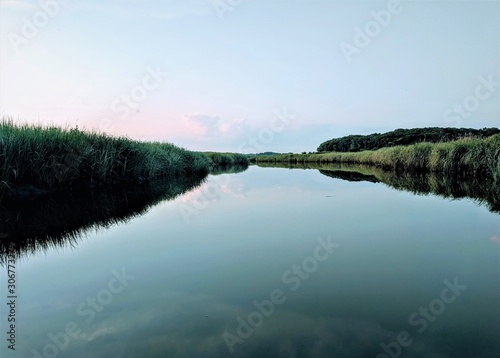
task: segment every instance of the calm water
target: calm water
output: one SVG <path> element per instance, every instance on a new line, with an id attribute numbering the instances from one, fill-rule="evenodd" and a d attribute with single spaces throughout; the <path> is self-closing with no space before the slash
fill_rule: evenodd
<path id="1" fill-rule="evenodd" d="M 393 189 L 381 183 L 342 180 L 315 170 L 252 167 L 243 173 L 212 176 L 202 185 L 169 201 L 162 201 L 145 213 L 140 210 L 124 222 L 109 223 L 107 228 L 88 224 L 84 236 L 73 233 L 73 240 L 24 253 L 17 261 L 16 352 L 7 349 L 6 268 L 2 267 L 2 330 L 1 357 L 288 357 L 500 357 L 500 215 L 468 199 L 452 200 L 432 195 L 423 196 Z M 119 205 L 128 206 L 128 197 Z"/>

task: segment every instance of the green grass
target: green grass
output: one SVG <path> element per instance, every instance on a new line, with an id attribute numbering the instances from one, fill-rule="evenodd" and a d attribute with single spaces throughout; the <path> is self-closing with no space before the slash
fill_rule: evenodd
<path id="1" fill-rule="evenodd" d="M 212 166 L 219 167 L 234 166 L 243 167 L 248 166 L 249 160 L 247 156 L 243 154 L 235 153 L 207 152 L 203 152 L 209 159 Z"/>
<path id="2" fill-rule="evenodd" d="M 120 183 L 141 183 L 149 180 L 161 178 L 165 179 L 186 176 L 204 177 L 216 166 L 228 166 L 242 161 L 239 155 L 227 153 L 204 153 L 185 150 L 170 143 L 150 142 L 141 142 L 122 137 L 115 137 L 93 132 L 85 132 L 77 129 L 64 129 L 52 126 L 46 127 L 35 125 L 15 125 L 12 120 L 2 120 L 0 124 L 0 198 L 4 193 L 21 192 L 31 195 L 40 191 L 85 186 L 105 186 Z"/>
<path id="3" fill-rule="evenodd" d="M 356 152 L 364 150 L 376 150 L 385 147 L 390 147 L 402 145 L 410 145 L 425 142 L 432 143 L 445 142 L 467 138 L 474 138 L 483 139 L 496 134 L 500 134 L 500 129 L 496 128 L 485 128 L 481 129 L 463 128 L 452 128 L 429 127 L 425 128 L 399 129 L 384 133 L 375 133 L 368 135 L 351 135 L 339 138 L 329 140 L 320 144 L 318 148 L 318 152 Z"/>
<path id="4" fill-rule="evenodd" d="M 351 152 L 336 152 L 309 154 L 285 154 L 256 157 L 257 163 L 274 162 L 301 163 L 333 163 L 364 164 L 376 166 L 385 169 L 395 170 L 401 172 L 433 172 L 466 175 L 485 176 L 500 182 L 500 133 L 485 139 L 464 139 L 442 143 L 421 143 L 408 146 L 399 146 L 384 148 L 373 151 Z"/>

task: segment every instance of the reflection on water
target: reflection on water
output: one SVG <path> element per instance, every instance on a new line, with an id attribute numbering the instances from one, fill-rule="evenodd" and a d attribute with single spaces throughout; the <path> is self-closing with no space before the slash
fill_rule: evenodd
<path id="1" fill-rule="evenodd" d="M 393 171 L 388 171 L 371 166 L 344 164 L 330 164 L 326 165 L 316 164 L 296 164 L 280 163 L 281 164 L 272 163 L 268 164 L 262 163 L 257 164 L 262 167 L 276 167 L 292 169 L 317 169 L 322 174 L 332 178 L 350 181 L 366 181 L 376 183 L 383 183 L 395 189 L 408 191 L 418 195 L 426 195 L 431 194 L 453 199 L 469 198 L 481 205 L 486 205 L 491 212 L 500 213 L 500 183 L 486 180 L 475 177 L 461 177 L 445 175 L 441 175 L 434 173 L 397 173 Z"/>
<path id="2" fill-rule="evenodd" d="M 171 178 L 167 181 L 163 180 L 153 181 L 140 185 L 121 186 L 60 192 L 31 198 L 4 199 L 0 206 L 0 265 L 4 265 L 5 260 L 9 251 L 18 257 L 27 252 L 33 253 L 40 250 L 74 244 L 89 231 L 101 228 L 106 228 L 119 223 L 123 223 L 134 217 L 143 215 L 152 207 L 165 200 L 172 200 L 184 193 L 200 186 L 206 181 L 207 177 L 196 177 Z M 210 174 L 214 175 L 240 173 L 246 170 L 248 166 L 221 166 L 210 169 Z"/>
<path id="3" fill-rule="evenodd" d="M 0 262 L 2 266 L 9 250 L 18 256 L 23 252 L 33 252 L 59 246 L 76 244 L 77 240 L 90 230 L 109 227 L 146 213 L 148 209 L 162 201 L 174 199 L 181 194 L 199 187 L 207 178 L 179 178 L 174 181 L 159 181 L 137 186 L 122 186 L 96 190 L 86 190 L 62 192 L 33 199 L 12 200 L 4 201 L 0 207 Z M 330 164 L 326 165 L 307 163 L 258 163 L 259 167 L 298 169 L 316 169 L 322 174 L 329 177 L 354 182 L 362 182 L 383 183 L 395 189 L 408 191 L 418 195 L 427 195 L 432 194 L 452 199 L 470 198 L 479 204 L 486 205 L 491 212 L 500 213 L 500 184 L 481 181 L 476 178 L 462 178 L 431 173 L 396 173 L 371 166 L 339 164 Z M 234 166 L 222 168 L 212 168 L 211 175 L 240 173 L 246 170 L 248 166 Z"/>
<path id="4" fill-rule="evenodd" d="M 142 215 L 147 212 L 149 208 L 165 200 L 172 200 L 181 194 L 198 186 L 202 183 L 204 178 L 179 178 L 175 180 L 151 182 L 143 185 L 110 187 L 104 189 L 92 190 L 66 191 L 29 200 L 4 201 L 0 207 L 0 264 L 4 264 L 8 251 L 18 257 L 25 253 L 43 250 L 53 247 L 76 244 L 80 238 L 93 229 L 106 228 L 119 223 L 123 223 L 134 217 Z"/>
<path id="5" fill-rule="evenodd" d="M 210 169 L 210 173 L 211 175 L 230 174 L 235 174 L 243 172 L 248 169 L 248 165 L 241 165 L 235 164 L 237 165 L 225 166 L 220 166 L 214 167 Z"/>
<path id="6" fill-rule="evenodd" d="M 467 200 L 450 202 L 434 196 L 417 196 L 382 185 L 383 174 L 361 168 L 320 168 L 330 175 L 345 180 L 333 180 L 315 170 L 285 170 L 253 166 L 238 175 L 214 175 L 201 185 L 187 183 L 177 190 L 156 186 L 143 191 L 115 189 L 117 195 L 106 200 L 90 192 L 73 199 L 69 196 L 37 210 L 9 212 L 11 220 L 32 215 L 39 218 L 25 228 L 20 223 L 6 229 L 11 237 L 32 234 L 32 242 L 48 233 L 53 238 L 65 233 L 62 226 L 50 232 L 50 216 L 66 221 L 67 231 L 85 232 L 88 240 L 80 241 L 76 250 L 58 250 L 48 246 L 44 252 L 17 262 L 19 282 L 19 333 L 16 353 L 0 346 L 0 357 L 33 357 L 33 350 L 49 358 L 57 348 L 57 358 L 120 357 L 176 358 L 181 357 L 363 358 L 390 357 L 382 347 L 398 340 L 402 332 L 408 332 L 412 343 L 402 348 L 399 357 L 495 357 L 500 355 L 498 323 L 500 319 L 500 274 L 498 270 L 498 245 L 500 234 L 497 215 Z M 110 218 L 119 222 L 108 229 L 92 232 L 84 228 L 86 214 L 97 210 L 101 218 L 86 227 L 97 227 Z M 132 210 L 137 215 L 164 198 L 170 198 L 190 187 L 197 187 L 173 200 L 165 200 L 139 218 L 127 221 Z M 180 210 L 186 203 L 198 210 L 187 223 Z M 81 333 L 67 338 L 63 334 L 69 322 L 74 322 Z M 332 253 L 318 247 L 318 237 L 336 244 Z M 281 290 L 286 300 L 268 306 L 274 290 Z M 131 275 L 123 289 L 115 280 L 117 271 Z M 227 333 L 237 338 L 233 346 L 226 341 Z M 451 281 L 455 290 L 441 294 Z M 423 317 L 421 309 L 428 309 L 429 319 Z M 80 202 L 72 206 L 64 201 Z M 242 327 L 252 319 L 251 327 Z"/>

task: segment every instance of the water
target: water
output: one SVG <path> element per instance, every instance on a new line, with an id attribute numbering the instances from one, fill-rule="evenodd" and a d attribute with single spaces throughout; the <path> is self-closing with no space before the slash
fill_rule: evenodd
<path id="1" fill-rule="evenodd" d="M 351 181 L 340 179 L 338 171 L 251 167 L 243 173 L 212 176 L 195 190 L 191 182 L 162 195 L 155 192 L 120 194 L 114 205 L 103 205 L 107 200 L 85 196 L 69 200 L 78 206 L 88 205 L 81 211 L 67 208 L 52 223 L 30 211 L 30 218 L 39 217 L 40 232 L 36 232 L 36 225 L 10 227 L 12 234 L 33 239 L 23 241 L 17 260 L 16 351 L 8 350 L 4 331 L 0 355 L 4 357 L 334 357 L 500 357 L 500 220 L 492 200 L 450 199 L 440 195 L 417 195 L 356 175 Z M 37 244 L 37 237 L 47 239 L 47 225 L 51 226 L 50 246 Z M 6 275 L 2 274 L 2 308 L 6 307 Z M 71 222 L 70 240 L 58 239 Z M 5 309 L 1 315 L 3 332 L 7 323 Z M 80 219 L 66 219 L 71 211 Z M 57 199 L 51 207 L 64 207 Z M 42 206 L 38 211 L 55 215 Z M 135 203 L 131 214 L 126 208 Z M 121 214 L 112 220 L 114 211 Z M 12 218 L 23 216 L 17 211 Z"/>

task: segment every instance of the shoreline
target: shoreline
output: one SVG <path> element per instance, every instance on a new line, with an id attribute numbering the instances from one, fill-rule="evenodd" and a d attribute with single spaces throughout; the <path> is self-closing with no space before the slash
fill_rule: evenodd
<path id="1" fill-rule="evenodd" d="M 286 154 L 261 155 L 254 158 L 255 163 L 283 163 L 356 164 L 370 165 L 379 168 L 403 173 L 447 173 L 451 175 L 464 175 L 483 176 L 500 182 L 500 133 L 484 139 L 462 139 L 454 141 L 437 143 L 421 143 L 405 146 L 398 146 L 358 152 L 325 152 L 306 154 L 296 154 L 292 153 Z"/>
<path id="2" fill-rule="evenodd" d="M 0 203 L 3 197 L 23 197 L 38 196 L 64 190 L 78 190 L 84 188 L 99 188 L 117 185 L 137 185 L 157 179 L 172 180 L 189 176 L 202 179 L 215 170 L 223 170 L 232 166 L 248 166 L 249 162 L 245 155 L 234 153 L 200 152 L 191 151 L 166 142 L 142 142 L 123 137 L 114 137 L 100 133 L 83 131 L 76 128 L 62 128 L 51 126 L 29 125 L 15 125 L 12 120 L 0 121 Z"/>

